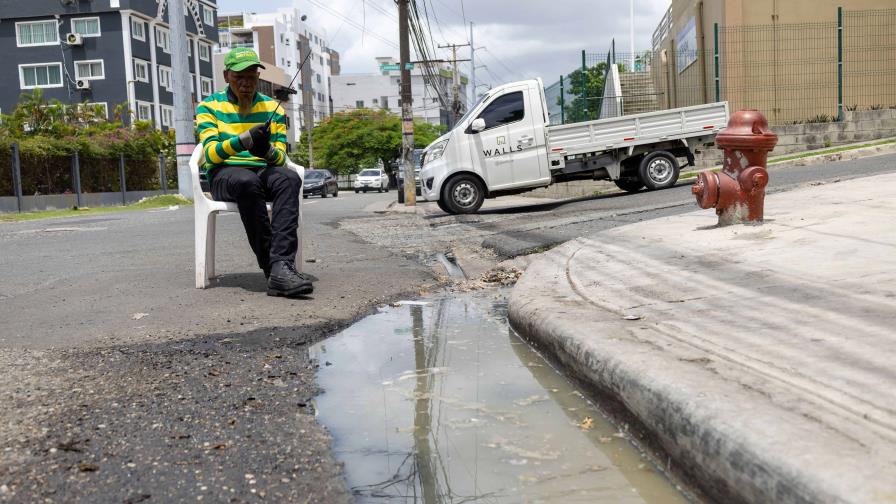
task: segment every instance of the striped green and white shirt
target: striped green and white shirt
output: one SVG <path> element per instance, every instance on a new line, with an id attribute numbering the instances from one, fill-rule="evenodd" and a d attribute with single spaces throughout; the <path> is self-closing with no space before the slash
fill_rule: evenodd
<path id="1" fill-rule="evenodd" d="M 286 126 L 284 112 L 272 98 L 257 92 L 250 112 L 244 116 L 239 115 L 239 101 L 229 88 L 211 95 L 201 102 L 196 109 L 196 121 L 199 138 L 202 143 L 206 171 L 214 167 L 226 165 L 252 167 L 261 167 L 270 164 L 263 159 L 254 156 L 244 149 L 238 137 L 242 133 L 256 125 L 265 123 L 275 109 L 271 124 L 271 145 L 278 151 L 273 165 L 284 165 L 286 158 Z"/>

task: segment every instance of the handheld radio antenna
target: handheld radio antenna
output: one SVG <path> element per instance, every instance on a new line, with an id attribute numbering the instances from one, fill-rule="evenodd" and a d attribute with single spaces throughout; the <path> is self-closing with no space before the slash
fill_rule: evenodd
<path id="1" fill-rule="evenodd" d="M 303 67 L 312 53 L 310 43 L 307 53 L 301 62 L 294 76 L 287 86 L 286 91 L 278 101 L 276 106 L 267 120 L 264 126 L 269 127 L 274 115 L 284 100 L 291 94 L 295 94 L 298 92 L 294 90 L 293 91 L 292 86 L 296 79 L 300 74 Z M 303 14 L 301 17 L 301 21 L 305 21 L 308 16 Z"/>

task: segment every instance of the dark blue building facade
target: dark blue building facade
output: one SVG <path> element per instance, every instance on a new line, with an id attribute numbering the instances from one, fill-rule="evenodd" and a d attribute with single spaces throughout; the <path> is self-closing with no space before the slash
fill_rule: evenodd
<path id="1" fill-rule="evenodd" d="M 167 0 L 1 0 L 0 5 L 0 51 L 7 56 L 7 70 L 0 73 L 0 113 L 10 113 L 22 95 L 40 87 L 47 99 L 56 99 L 67 104 L 91 103 L 103 105 L 110 116 L 118 105 L 127 106 L 126 123 L 136 119 L 150 121 L 158 128 L 166 129 L 174 124 L 170 45 Z M 213 93 L 213 47 L 219 40 L 216 26 L 217 6 L 213 0 L 186 0 L 186 24 L 190 51 L 189 64 L 194 103 Z"/>

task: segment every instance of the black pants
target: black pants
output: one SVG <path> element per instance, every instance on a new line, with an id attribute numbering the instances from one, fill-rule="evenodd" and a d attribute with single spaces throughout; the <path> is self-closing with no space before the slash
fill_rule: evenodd
<path id="1" fill-rule="evenodd" d="M 257 258 L 258 264 L 263 270 L 275 261 L 295 261 L 298 244 L 297 232 L 298 228 L 299 194 L 302 181 L 298 174 L 282 166 L 269 166 L 265 168 L 234 166 L 223 166 L 210 171 L 210 187 L 213 198 L 218 201 L 236 202 L 251 247 Z M 272 201 L 272 219 L 268 217 L 266 201 Z"/>

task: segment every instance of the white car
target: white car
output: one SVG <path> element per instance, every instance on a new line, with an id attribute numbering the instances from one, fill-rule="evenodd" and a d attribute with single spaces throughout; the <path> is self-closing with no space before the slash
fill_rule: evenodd
<path id="1" fill-rule="evenodd" d="M 363 169 L 357 176 L 353 183 L 354 193 L 365 192 L 369 190 L 377 190 L 377 192 L 388 192 L 389 182 L 389 177 L 382 169 Z"/>

